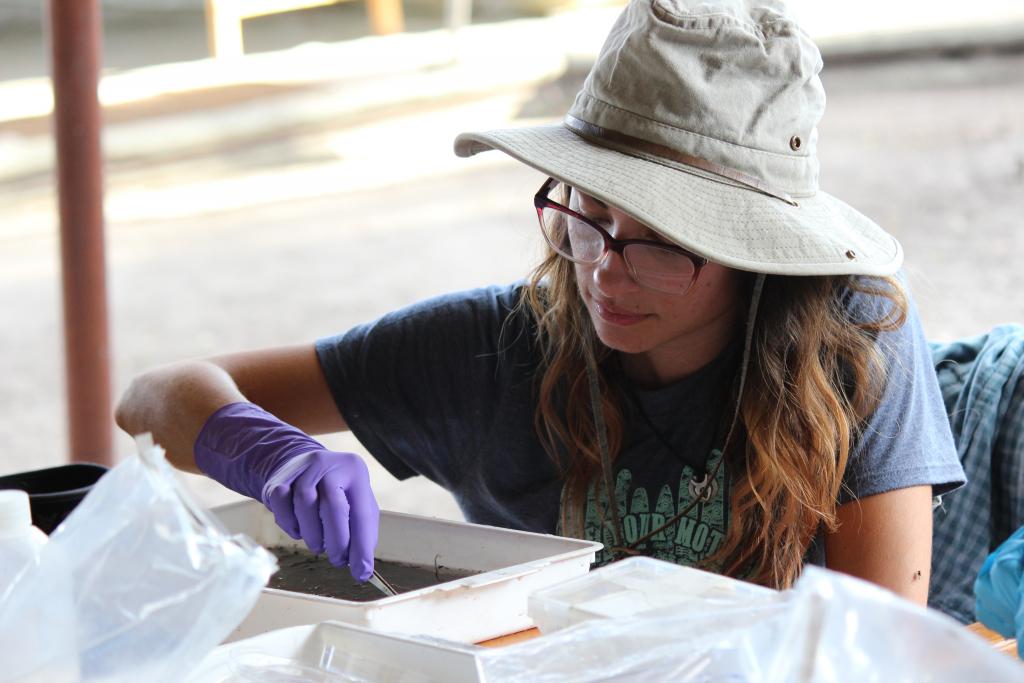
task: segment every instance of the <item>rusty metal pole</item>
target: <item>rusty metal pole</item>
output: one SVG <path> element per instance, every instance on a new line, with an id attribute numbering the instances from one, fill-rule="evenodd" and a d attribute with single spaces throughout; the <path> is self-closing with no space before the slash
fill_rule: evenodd
<path id="1" fill-rule="evenodd" d="M 64 331 L 70 460 L 112 464 L 113 432 L 109 335 L 104 238 L 102 157 L 100 137 L 101 117 L 98 94 L 102 28 L 98 0 L 50 0 L 50 34 L 60 222 Z"/>

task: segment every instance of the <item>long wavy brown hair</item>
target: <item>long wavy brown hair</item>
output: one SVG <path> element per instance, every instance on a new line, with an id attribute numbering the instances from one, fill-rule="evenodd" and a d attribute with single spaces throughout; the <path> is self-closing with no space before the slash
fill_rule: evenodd
<path id="1" fill-rule="evenodd" d="M 729 526 L 725 542 L 702 566 L 776 588 L 789 587 L 800 573 L 805 553 L 819 529 L 837 529 L 837 502 L 848 457 L 867 416 L 878 406 L 887 371 L 878 346 L 878 333 L 902 326 L 907 312 L 907 298 L 896 279 L 855 276 L 766 276 L 754 325 L 747 372 L 739 406 L 739 416 L 724 457 L 731 481 Z M 583 536 L 583 508 L 589 491 L 599 494 L 601 461 L 586 372 L 586 353 L 592 353 L 598 365 L 600 393 L 612 463 L 620 452 L 624 441 L 624 392 L 609 362 L 614 352 L 599 342 L 579 293 L 573 264 L 550 250 L 530 275 L 520 305 L 537 322 L 537 340 L 544 353 L 539 373 L 535 427 L 549 455 L 561 466 L 565 482 L 561 522 L 563 533 Z M 854 291 L 878 297 L 877 319 L 853 320 L 843 298 Z M 742 334 L 743 321 L 737 321 L 737 334 Z M 732 416 L 734 401 L 727 409 Z"/>

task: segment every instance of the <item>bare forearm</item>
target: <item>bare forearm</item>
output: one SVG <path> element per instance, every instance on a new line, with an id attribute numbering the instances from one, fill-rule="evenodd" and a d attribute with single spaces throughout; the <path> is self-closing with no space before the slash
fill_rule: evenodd
<path id="1" fill-rule="evenodd" d="M 133 380 L 116 409 L 116 420 L 119 427 L 131 435 L 151 431 L 155 441 L 166 450 L 169 461 L 178 468 L 192 472 L 198 472 L 194 460 L 193 447 L 199 432 L 209 416 L 219 408 L 230 403 L 246 400 L 229 374 L 216 365 L 203 361 L 190 361 L 162 367 L 149 371 Z"/>
<path id="2" fill-rule="evenodd" d="M 167 451 L 169 460 L 179 469 L 196 472 L 193 449 L 196 438 L 209 417 L 219 408 L 230 403 L 248 400 L 308 434 L 328 433 L 347 429 L 347 425 L 339 412 L 323 375 L 313 344 L 242 352 L 203 360 L 183 362 L 154 369 L 135 379 L 121 400 L 116 415 L 118 425 L 131 435 L 149 431 Z"/>

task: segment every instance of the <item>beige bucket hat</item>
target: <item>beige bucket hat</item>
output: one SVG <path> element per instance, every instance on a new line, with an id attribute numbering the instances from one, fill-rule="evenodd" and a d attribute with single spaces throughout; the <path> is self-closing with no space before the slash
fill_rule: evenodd
<path id="1" fill-rule="evenodd" d="M 560 124 L 459 134 L 455 142 L 456 155 L 466 157 L 494 148 L 621 210 L 681 246 L 718 263 L 753 272 L 795 275 L 863 274 L 890 275 L 899 269 L 904 255 L 899 242 L 864 215 L 818 188 L 817 125 L 824 111 L 825 94 L 818 76 L 823 63 L 817 46 L 773 0 L 633 0 L 618 18 L 571 109 Z"/>

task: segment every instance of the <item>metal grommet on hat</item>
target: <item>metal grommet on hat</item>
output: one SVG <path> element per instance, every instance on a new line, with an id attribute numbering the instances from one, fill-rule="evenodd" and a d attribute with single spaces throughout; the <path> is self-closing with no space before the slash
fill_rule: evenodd
<path id="1" fill-rule="evenodd" d="M 789 144 L 790 148 L 794 151 L 798 151 L 802 145 L 802 141 L 800 137 L 795 135 L 790 138 Z"/>
<path id="2" fill-rule="evenodd" d="M 856 253 L 854 250 L 850 249 L 845 252 L 845 255 L 848 259 L 853 260 L 856 258 Z"/>

